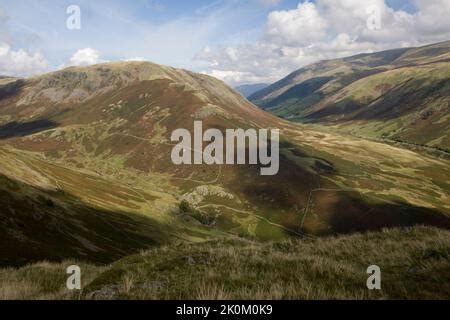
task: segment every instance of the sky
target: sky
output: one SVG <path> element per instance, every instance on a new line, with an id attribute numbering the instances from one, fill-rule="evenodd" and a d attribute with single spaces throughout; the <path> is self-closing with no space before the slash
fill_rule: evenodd
<path id="1" fill-rule="evenodd" d="M 105 0 L 90 1 L 86 0 L 0 0 L 0 75 L 17 76 L 29 76 L 74 65 L 80 66 L 119 60 L 147 60 L 157 63 L 188 69 L 217 77 L 233 86 L 246 83 L 271 83 L 308 64 L 322 60 L 401 47 L 415 46 L 442 41 L 450 40 L 450 0 L 318 0 L 314 1 L 290 0 L 194 0 L 187 1 L 163 0 L 135 0 L 131 1 Z M 70 11 L 75 5 L 78 11 Z"/>

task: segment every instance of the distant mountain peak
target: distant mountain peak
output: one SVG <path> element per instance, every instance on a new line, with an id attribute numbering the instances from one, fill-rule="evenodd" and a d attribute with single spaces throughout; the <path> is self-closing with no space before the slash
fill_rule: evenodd
<path id="1" fill-rule="evenodd" d="M 270 84 L 264 83 L 257 83 L 255 84 L 243 84 L 235 87 L 235 89 L 243 95 L 243 96 L 248 98 L 249 97 L 256 92 L 257 92 L 267 87 Z"/>

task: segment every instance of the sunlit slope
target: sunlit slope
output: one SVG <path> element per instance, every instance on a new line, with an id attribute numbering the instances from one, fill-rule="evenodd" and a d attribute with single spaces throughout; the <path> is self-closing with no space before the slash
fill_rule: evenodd
<path id="1" fill-rule="evenodd" d="M 40 154 L 0 148 L 0 160 L 2 164 L 0 168 L 0 236 L 1 266 L 20 265 L 34 261 L 49 260 L 54 261 L 71 258 L 76 258 L 96 263 L 106 263 L 114 261 L 123 256 L 151 246 L 171 243 L 178 240 L 189 241 L 201 241 L 219 235 L 215 230 L 207 229 L 193 219 L 189 219 L 179 214 L 177 200 L 165 186 L 164 182 L 147 179 L 141 184 L 137 183 L 133 186 L 122 185 L 120 181 L 108 179 L 92 172 L 75 170 L 42 158 Z"/>
<path id="2" fill-rule="evenodd" d="M 277 115 L 296 121 L 333 125 L 335 129 L 356 135 L 429 146 L 448 151 L 450 144 L 449 128 L 450 76 L 450 41 L 418 48 L 392 50 L 373 54 L 367 54 L 341 59 L 320 62 L 299 70 L 262 91 L 251 96 L 250 100 Z"/>
<path id="3" fill-rule="evenodd" d="M 0 148 L 3 201 L 2 216 L 8 254 L 3 256 L 3 264 L 72 257 L 104 262 L 109 249 L 116 257 L 139 248 L 177 241 L 198 241 L 231 235 L 267 240 L 373 230 L 389 227 L 427 224 L 450 229 L 449 163 L 402 149 L 360 139 L 317 131 L 309 126 L 294 125 L 257 108 L 219 80 L 183 70 L 141 62 L 103 64 L 84 68 L 72 68 L 20 81 L 0 98 Z M 274 176 L 261 176 L 258 165 L 173 165 L 170 156 L 174 143 L 169 140 L 173 129 L 186 128 L 192 131 L 194 120 L 202 120 L 204 129 L 211 128 L 277 128 L 281 130 L 280 155 L 280 172 Z M 12 244 L 17 243 L 36 251 L 14 251 Z M 112 247 L 120 238 L 126 239 L 121 246 Z M 59 221 L 63 224 L 62 229 L 47 221 Z M 33 236 L 33 230 L 40 230 L 39 236 Z M 35 219 L 33 215 L 50 219 Z M 61 251 L 66 246 L 71 249 Z"/>

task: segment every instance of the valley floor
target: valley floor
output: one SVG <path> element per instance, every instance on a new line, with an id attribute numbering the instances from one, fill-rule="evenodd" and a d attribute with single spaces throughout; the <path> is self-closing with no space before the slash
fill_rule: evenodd
<path id="1" fill-rule="evenodd" d="M 0 270 L 0 299 L 199 299 L 450 299 L 450 232 L 428 227 L 413 228 L 384 230 L 380 232 L 303 240 L 287 240 L 279 242 L 256 242 L 245 239 L 233 238 L 190 244 L 185 242 L 157 248 L 124 258 L 110 265 L 96 266 L 74 261 L 59 263 L 42 262 L 17 269 L 9 268 Z M 66 267 L 73 264 L 81 266 L 82 291 L 69 291 L 66 287 Z M 378 265 L 381 269 L 381 290 L 368 290 L 366 284 L 368 276 L 366 272 L 369 265 Z"/>

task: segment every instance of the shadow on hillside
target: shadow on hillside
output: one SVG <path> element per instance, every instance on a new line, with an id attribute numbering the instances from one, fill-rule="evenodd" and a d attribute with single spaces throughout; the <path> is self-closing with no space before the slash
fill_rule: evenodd
<path id="1" fill-rule="evenodd" d="M 407 227 L 418 225 L 424 225 L 433 226 L 445 229 L 450 229 L 450 217 L 437 210 L 415 206 L 401 201 L 393 202 L 381 202 L 361 195 L 355 191 L 345 191 L 322 177 L 336 173 L 333 167 L 324 169 L 319 166 L 314 169 L 319 171 L 315 174 L 284 157 L 280 154 L 280 169 L 278 174 L 274 176 L 260 176 L 258 166 L 239 166 L 240 173 L 229 184 L 236 187 L 243 198 L 248 199 L 251 205 L 257 207 L 262 216 L 291 230 L 298 230 L 317 235 L 345 234 L 357 232 L 378 231 L 384 228 Z M 305 208 L 309 209 L 304 219 Z M 317 192 L 311 192 L 311 190 L 325 190 Z M 304 224 L 300 229 L 302 219 Z M 306 153 L 303 157 L 309 157 Z"/>
<path id="2" fill-rule="evenodd" d="M 233 169 L 237 171 L 226 182 L 226 186 L 238 194 L 240 198 L 245 199 L 253 211 L 258 210 L 258 215 L 267 219 L 272 223 L 284 226 L 287 229 L 281 231 L 287 235 L 293 235 L 291 231 L 298 232 L 300 223 L 300 214 L 308 200 L 310 190 L 320 187 L 320 177 L 319 173 L 325 176 L 333 173 L 334 169 L 330 163 L 329 167 L 324 165 L 326 162 L 322 159 L 310 156 L 297 148 L 291 150 L 291 156 L 295 156 L 294 160 L 290 160 L 281 151 L 279 161 L 279 171 L 276 175 L 270 176 L 261 176 L 259 165 L 234 165 Z M 290 149 L 293 145 L 289 143 L 280 142 L 280 149 Z"/>
<path id="3" fill-rule="evenodd" d="M 378 231 L 385 228 L 406 227 L 410 227 L 418 225 L 423 225 L 432 226 L 444 229 L 450 229 L 450 218 L 437 210 L 413 205 L 399 201 L 374 204 L 366 201 L 349 193 L 346 198 L 333 204 L 324 215 L 327 221 L 332 227 L 333 233 L 340 234 L 344 234 L 357 232 Z"/>
<path id="4" fill-rule="evenodd" d="M 25 83 L 26 82 L 22 79 L 17 79 L 17 80 L 9 82 L 9 83 L 2 85 L 0 85 L 0 100 L 5 99 L 15 94 L 20 91 Z M 0 77 L 0 80 L 5 79 L 5 78 Z"/>
<path id="5" fill-rule="evenodd" d="M 33 121 L 20 123 L 18 122 L 11 122 L 0 126 L 0 139 L 5 139 L 17 137 L 21 137 L 33 134 L 42 131 L 54 128 L 58 126 L 58 123 L 50 120 L 44 119 L 40 119 L 42 120 L 37 120 Z"/>
<path id="6" fill-rule="evenodd" d="M 279 96 L 272 100 L 263 107 L 269 108 L 276 107 L 290 101 L 296 101 L 307 98 L 314 93 L 323 86 L 333 79 L 333 77 L 317 77 L 304 81 L 299 84 L 294 86 L 283 93 Z M 317 94 L 321 97 L 320 93 Z"/>
<path id="7" fill-rule="evenodd" d="M 0 242 L 0 267 L 12 266 L 16 267 L 39 261 L 59 262 L 70 259 L 98 264 L 106 264 L 117 260 L 124 256 L 135 253 L 142 249 L 163 243 L 174 230 L 147 217 L 116 211 L 102 210 L 88 205 L 70 194 L 63 191 L 48 191 L 24 184 L 0 175 Z"/>
<path id="8" fill-rule="evenodd" d="M 375 99 L 370 96 L 363 98 L 363 101 L 357 101 L 352 98 L 346 98 L 308 115 L 303 120 L 313 122 L 321 122 L 327 118 L 334 119 L 340 119 L 336 122 L 342 121 L 357 120 L 381 120 L 386 121 L 394 119 L 409 113 L 417 109 L 418 103 L 421 103 L 432 97 L 445 97 L 449 89 L 449 84 L 447 79 L 436 81 L 431 84 L 424 86 L 422 80 L 410 79 L 391 88 L 387 84 L 385 88 L 378 88 L 384 91 L 383 95 Z M 344 118 L 340 117 L 345 114 Z"/>

